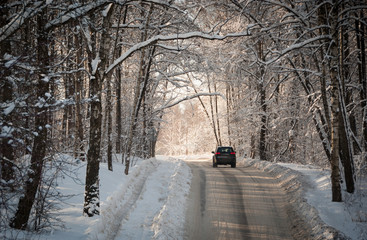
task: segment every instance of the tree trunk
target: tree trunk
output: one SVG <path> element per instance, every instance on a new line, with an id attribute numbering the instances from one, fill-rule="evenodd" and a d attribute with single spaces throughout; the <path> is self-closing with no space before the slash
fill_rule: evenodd
<path id="1" fill-rule="evenodd" d="M 74 156 L 75 158 L 79 158 L 84 161 L 85 160 L 84 151 L 84 147 L 83 143 L 84 139 L 83 118 L 82 107 L 82 99 L 83 87 L 82 89 L 83 83 L 83 79 L 82 75 L 79 71 L 76 73 L 75 86 L 75 120 L 76 130 L 74 146 Z M 82 43 L 81 45 L 82 38 L 80 37 L 75 36 L 75 45 L 77 50 L 76 57 L 77 64 L 81 64 L 83 56 L 82 55 Z"/>
<path id="2" fill-rule="evenodd" d="M 121 100 L 122 102 L 121 93 L 121 89 L 122 91 L 121 84 L 122 84 L 121 77 L 121 70 L 122 69 L 118 68 L 116 70 L 116 76 L 117 74 L 116 81 L 116 86 L 117 84 L 116 91 L 116 126 L 117 130 L 116 137 L 116 153 L 121 153 L 121 147 L 122 127 L 122 122 L 121 124 L 122 112 L 121 114 L 122 109 Z"/>
<path id="3" fill-rule="evenodd" d="M 92 39 L 94 48 L 94 52 L 89 52 L 90 57 L 89 61 L 92 72 L 90 79 L 91 114 L 90 119 L 89 147 L 87 155 L 87 164 L 85 188 L 84 205 L 83 211 L 85 215 L 91 217 L 100 213 L 99 209 L 100 205 L 99 200 L 99 166 L 101 159 L 100 146 L 101 148 L 102 114 L 101 94 L 103 81 L 105 77 L 104 70 L 107 69 L 110 40 L 108 31 L 110 27 L 110 19 L 112 15 L 114 5 L 112 5 L 108 12 L 106 17 L 103 18 L 101 39 L 99 53 L 97 55 L 96 44 L 96 32 L 92 32 Z M 100 62 L 98 66 L 92 66 L 92 61 L 98 61 L 98 55 Z"/>
<path id="4" fill-rule="evenodd" d="M 332 193 L 332 201 L 337 202 L 341 202 L 342 200 L 340 181 L 341 179 L 340 175 L 339 162 L 339 148 L 340 136 L 339 132 L 340 128 L 340 116 L 339 118 L 340 110 L 340 103 L 339 99 L 340 97 L 338 73 L 338 34 L 337 24 L 338 20 L 338 11 L 337 0 L 333 0 L 333 5 L 330 12 L 331 33 L 332 39 L 329 43 L 330 49 L 330 58 L 329 62 L 331 87 L 330 85 L 331 107 L 331 160 L 330 158 L 331 166 L 331 171 Z"/>
<path id="5" fill-rule="evenodd" d="M 111 83 L 108 81 L 111 79 L 108 79 L 106 85 L 107 83 L 107 92 L 106 101 L 107 121 L 107 156 L 108 170 L 113 171 L 112 160 L 112 106 L 111 87 Z"/>
<path id="6" fill-rule="evenodd" d="M 250 158 L 254 159 L 256 155 L 256 146 L 255 135 L 252 134 L 251 136 L 250 145 L 251 149 L 250 150 Z"/>
<path id="7" fill-rule="evenodd" d="M 217 94 L 214 98 L 215 102 L 214 100 L 215 106 L 215 111 L 216 115 L 215 113 L 217 124 L 217 128 L 219 143 L 220 146 L 222 146 L 222 141 L 220 127 L 220 123 L 218 107 L 218 98 Z M 214 92 L 217 92 L 217 89 L 216 82 L 214 82 Z"/>
<path id="8" fill-rule="evenodd" d="M 116 124 L 117 128 L 116 147 L 116 153 L 120 153 L 122 152 L 121 147 L 122 141 L 121 143 L 122 131 L 122 124 L 121 120 L 122 116 L 121 110 L 122 112 L 121 100 L 122 102 L 121 94 L 122 86 L 121 88 L 122 80 L 122 70 L 120 66 L 118 66 L 115 71 L 116 77 Z M 121 56 L 122 52 L 122 46 L 117 47 L 117 45 L 119 38 L 117 37 L 115 42 L 115 46 L 114 49 L 118 55 L 119 56 Z M 123 20 L 122 23 L 124 24 L 126 23 L 127 15 L 127 11 L 128 7 L 127 6 L 120 10 L 124 10 Z M 118 28 L 116 29 L 120 30 L 119 29 L 121 19 L 120 17 L 118 23 Z"/>
<path id="9" fill-rule="evenodd" d="M 265 160 L 267 159 L 266 154 L 266 147 L 267 117 L 267 111 L 266 96 L 266 92 L 264 84 L 265 77 L 264 66 L 260 66 L 259 74 L 258 79 L 259 83 L 258 84 L 258 89 L 260 97 L 261 121 L 260 126 L 259 147 L 259 154 L 260 160 Z M 258 54 L 261 60 L 265 62 L 265 58 L 263 55 L 263 44 L 260 40 L 257 45 L 258 49 Z"/>
<path id="10" fill-rule="evenodd" d="M 307 96 L 308 103 L 311 108 L 312 112 L 312 118 L 318 134 L 326 155 L 330 162 L 330 140 L 329 136 L 328 131 L 330 124 L 325 118 L 320 108 L 315 105 L 312 96 L 315 94 L 312 90 L 312 84 L 308 80 L 308 75 L 304 76 L 304 80 L 297 70 L 295 73 L 305 92 Z M 327 98 L 325 81 L 326 76 L 325 75 L 326 71 L 323 71 L 323 75 L 321 77 L 321 95 L 326 97 L 324 98 L 322 96 L 325 115 L 328 116 L 327 118 L 330 119 L 329 113 L 329 106 Z M 291 59 L 288 59 L 289 63 L 291 64 L 294 69 L 298 69 L 294 63 Z M 304 68 L 306 68 L 305 60 L 302 56 L 302 63 Z M 314 59 L 317 64 L 318 61 L 316 56 Z"/>
<path id="11" fill-rule="evenodd" d="M 28 172 L 28 178 L 25 184 L 24 191 L 24 195 L 19 200 L 18 207 L 14 217 L 10 222 L 10 226 L 17 229 L 26 229 L 27 224 L 37 191 L 42 176 L 42 172 L 47 145 L 47 130 L 46 126 L 48 123 L 48 119 L 47 108 L 43 105 L 36 108 L 35 123 L 35 128 L 34 132 L 38 132 L 34 138 L 31 159 L 31 164 L 30 169 Z M 37 96 L 42 99 L 49 90 L 49 81 L 44 81 L 44 77 L 47 76 L 47 68 L 49 64 L 48 48 L 48 32 L 43 28 L 47 22 L 47 11 L 46 7 L 37 18 L 38 32 L 37 42 L 38 44 L 38 62 L 41 70 L 36 87 L 37 91 Z"/>
<path id="12" fill-rule="evenodd" d="M 330 101 L 331 105 L 330 112 L 330 156 L 331 172 L 332 194 L 332 201 L 338 202 L 342 201 L 341 187 L 340 183 L 341 179 L 339 165 L 340 158 L 339 154 L 340 138 L 340 96 L 340 88 L 339 90 L 340 84 L 338 75 L 339 67 L 339 50 L 338 43 L 339 45 L 338 22 L 338 7 L 337 0 L 334 0 L 330 3 L 328 3 L 319 8 L 318 16 L 320 25 L 325 25 L 329 24 L 330 28 L 328 29 L 324 28 L 320 34 L 326 34 L 331 36 L 331 39 L 327 41 L 328 55 L 327 61 L 328 60 L 330 79 Z"/>
<path id="13" fill-rule="evenodd" d="M 151 62 L 155 51 L 155 46 L 150 48 L 148 56 L 149 62 L 146 66 L 146 57 L 145 50 L 142 50 L 141 53 L 140 68 L 135 89 L 135 95 L 131 120 L 131 123 L 127 140 L 125 168 L 125 174 L 128 175 L 130 163 L 131 152 L 134 134 L 137 124 L 139 112 L 146 88 L 148 82 Z M 147 39 L 148 30 L 148 26 L 153 9 L 153 4 L 151 4 L 147 17 L 145 21 L 145 29 L 142 34 L 141 41 L 143 41 Z"/>
<path id="14" fill-rule="evenodd" d="M 75 135 L 75 118 L 74 120 L 75 113 L 75 109 L 74 111 L 75 106 L 72 104 L 68 104 L 65 109 L 66 113 L 67 128 L 66 130 L 65 143 L 70 143 L 66 146 L 69 148 L 72 148 L 71 143 L 72 143 L 71 139 L 76 136 Z M 70 74 L 71 75 L 67 75 L 64 79 L 65 83 L 65 94 L 66 94 L 65 98 L 66 100 L 70 99 L 75 102 L 75 80 L 76 82 L 75 76 Z M 74 42 L 73 34 L 69 34 L 68 38 L 67 39 L 67 43 L 68 49 L 72 49 L 74 47 L 75 41 Z M 66 63 L 67 67 L 67 71 L 71 71 L 73 64 L 69 58 Z M 73 23 L 66 25 L 70 28 L 72 28 L 74 24 Z"/>
<path id="15" fill-rule="evenodd" d="M 211 120 L 215 137 L 216 138 L 216 142 L 217 146 L 221 146 L 221 141 L 220 137 L 218 133 L 215 119 L 213 103 L 212 96 L 209 96 L 210 104 L 211 116 Z M 210 82 L 210 78 L 208 75 L 208 87 L 209 93 L 212 93 L 211 88 Z"/>
<path id="16" fill-rule="evenodd" d="M 259 155 L 261 160 L 265 160 L 267 159 L 266 154 L 266 130 L 267 118 L 266 114 L 267 108 L 265 101 L 265 91 L 264 87 L 262 83 L 259 84 L 260 98 L 260 104 L 262 112 L 261 113 L 260 133 L 259 146 Z"/>
<path id="17" fill-rule="evenodd" d="M 342 26 L 340 31 L 339 38 L 339 64 L 340 88 L 339 95 L 340 93 L 340 107 L 339 105 L 340 112 L 339 117 L 340 127 L 339 131 L 340 137 L 339 154 L 344 170 L 344 177 L 345 179 L 347 192 L 353 193 L 355 189 L 354 182 L 355 181 L 354 176 L 353 145 L 349 134 L 351 130 L 348 114 L 346 107 L 348 104 L 348 98 L 346 92 L 345 82 L 348 77 L 348 70 L 347 68 L 348 64 L 344 65 L 345 60 L 345 56 L 349 56 L 348 43 L 348 34 L 345 30 L 345 27 Z"/>
<path id="18" fill-rule="evenodd" d="M 211 120 L 213 119 L 211 118 L 207 109 L 205 106 L 205 105 L 200 96 L 199 95 L 198 99 L 207 117 L 208 121 L 209 121 L 213 131 L 214 136 L 215 136 L 217 144 L 219 142 L 218 139 L 216 132 L 215 122 Z M 193 82 L 189 76 L 188 74 L 188 77 L 191 83 L 191 85 L 194 90 L 197 95 L 198 93 L 198 92 Z M 209 89 L 210 92 L 210 87 L 208 87 Z"/>
<path id="19" fill-rule="evenodd" d="M 231 87 L 227 82 L 226 87 L 226 106 L 227 114 L 226 118 L 227 122 L 227 132 L 228 136 L 229 146 L 232 146 L 231 126 L 230 122 L 231 106 L 230 107 L 231 99 L 231 93 L 230 95 L 231 89 Z"/>
<path id="20" fill-rule="evenodd" d="M 90 217 L 95 215 L 99 215 L 99 172 L 100 154 L 101 136 L 102 114 L 101 96 L 100 94 L 102 82 L 98 73 L 97 75 L 92 76 L 90 80 L 90 96 L 92 97 L 91 106 L 90 126 L 89 143 L 89 147 L 87 155 L 87 168 L 86 172 L 85 193 L 84 208 L 83 212 Z"/>
<path id="21" fill-rule="evenodd" d="M 364 18 L 363 10 L 360 10 L 360 15 L 356 14 L 356 18 L 359 20 L 355 20 L 356 36 L 357 45 L 358 53 L 358 70 L 359 82 L 361 86 L 360 95 L 363 122 L 362 127 L 363 140 L 362 145 L 364 149 L 364 152 L 367 152 L 367 106 L 366 102 L 367 98 L 367 79 L 366 64 L 365 41 L 365 26 L 362 22 Z"/>
<path id="22" fill-rule="evenodd" d="M 141 76 L 143 76 L 142 82 L 138 81 L 137 80 L 136 90 L 135 92 L 136 96 L 134 100 L 134 106 L 133 115 L 131 121 L 131 125 L 129 133 L 126 153 L 125 174 L 128 175 L 130 163 L 131 152 L 134 135 L 135 130 L 137 125 L 140 108 L 141 108 L 143 100 L 145 97 L 146 90 L 150 74 L 150 69 L 154 55 L 156 47 L 154 46 L 150 48 L 148 55 L 148 60 L 149 59 L 148 63 L 145 63 L 144 59 L 145 57 L 145 53 L 142 53 L 141 69 L 140 72 L 138 79 L 141 79 Z"/>
<path id="23" fill-rule="evenodd" d="M 8 124 L 12 122 L 12 112 L 6 113 L 3 112 L 1 117 L 3 121 L 2 129 L 7 129 L 7 135 L 1 138 L 0 147 L 0 158 L 1 164 L 0 179 L 7 181 L 13 179 L 14 172 L 13 168 L 14 156 L 14 150 L 11 141 L 13 137 L 12 135 L 13 129 L 11 125 Z M 10 68 L 5 66 L 1 60 L 0 67 L 0 85 L 2 86 L 0 92 L 0 99 L 1 103 L 7 103 L 12 104 L 11 102 L 13 98 L 13 89 L 12 84 L 9 80 L 8 77 L 12 74 Z M 2 41 L 0 47 L 0 56 L 4 56 L 7 54 L 11 54 L 11 47 L 10 40 L 6 39 L 7 40 Z M 4 3 L 4 7 L 0 7 L 0 27 L 6 26 L 7 22 L 8 13 L 9 9 L 5 5 Z M 11 107 L 11 105 L 8 106 Z"/>

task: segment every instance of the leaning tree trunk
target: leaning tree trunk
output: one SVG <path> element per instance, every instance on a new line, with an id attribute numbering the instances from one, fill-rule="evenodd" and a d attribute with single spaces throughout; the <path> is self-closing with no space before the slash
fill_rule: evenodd
<path id="1" fill-rule="evenodd" d="M 128 175 L 129 171 L 130 164 L 131 152 L 133 142 L 134 134 L 137 124 L 139 112 L 141 105 L 146 89 L 150 74 L 150 67 L 155 50 L 155 46 L 150 48 L 148 55 L 146 54 L 147 50 L 141 50 L 141 57 L 138 77 L 137 78 L 137 82 L 135 88 L 135 94 L 130 126 L 127 141 L 126 148 L 125 174 Z M 141 41 L 145 41 L 148 36 L 148 26 L 150 22 L 150 18 L 153 10 L 153 4 L 151 4 L 145 23 L 144 31 L 141 35 Z M 146 62 L 147 56 L 149 60 L 148 63 Z M 143 12 L 142 15 L 143 18 Z"/>
<path id="2" fill-rule="evenodd" d="M 24 189 L 24 194 L 19 201 L 17 210 L 14 217 L 11 221 L 10 226 L 17 229 L 25 229 L 27 225 L 40 181 L 41 181 L 43 167 L 47 144 L 47 130 L 46 126 L 48 123 L 47 109 L 44 103 L 42 105 L 38 104 L 35 113 L 35 131 L 37 133 L 34 139 L 31 158 L 31 163 Z M 44 79 L 47 74 L 47 66 L 49 65 L 48 46 L 48 32 L 43 28 L 47 22 L 47 12 L 45 8 L 37 18 L 38 30 L 38 35 L 37 39 L 38 47 L 38 62 L 40 71 L 36 88 L 37 90 L 37 95 L 41 100 L 49 90 L 49 81 L 45 81 Z"/>
<path id="3" fill-rule="evenodd" d="M 134 133 L 136 129 L 138 121 L 139 112 L 142 105 L 143 100 L 145 97 L 146 90 L 150 74 L 150 69 L 156 48 L 157 47 L 153 46 L 149 50 L 148 56 L 149 60 L 147 64 L 143 59 L 145 58 L 145 53 L 142 53 L 141 70 L 138 78 L 135 92 L 136 96 L 134 100 L 134 105 L 133 114 L 131 120 L 131 124 L 128 139 L 126 151 L 125 174 L 128 175 L 130 164 L 131 153 L 132 145 L 134 138 Z M 138 79 L 142 78 L 142 82 Z"/>
<path id="4" fill-rule="evenodd" d="M 199 95 L 198 98 L 198 99 L 206 115 L 211 127 L 213 131 L 213 133 L 216 139 L 216 142 L 219 143 L 219 140 L 216 131 L 215 121 L 211 120 L 214 118 L 211 118 L 209 113 L 203 101 Z M 188 77 L 191 83 L 191 86 L 194 90 L 196 95 L 198 92 L 190 77 L 189 78 L 189 74 Z M 209 92 L 211 92 L 209 84 L 208 86 Z"/>
<path id="5" fill-rule="evenodd" d="M 222 146 L 220 137 L 218 133 L 219 126 L 216 125 L 215 117 L 214 113 L 214 109 L 213 105 L 212 96 L 209 97 L 210 102 L 211 118 L 212 125 L 214 134 L 216 139 L 216 142 L 217 146 Z M 208 76 L 208 89 L 209 93 L 212 93 L 211 89 L 210 80 L 210 76 Z"/>

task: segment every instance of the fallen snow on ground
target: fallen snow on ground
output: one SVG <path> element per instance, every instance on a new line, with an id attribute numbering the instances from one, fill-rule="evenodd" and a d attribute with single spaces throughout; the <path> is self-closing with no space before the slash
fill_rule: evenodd
<path id="1" fill-rule="evenodd" d="M 82 216 L 85 172 L 86 164 L 82 162 L 74 167 L 78 180 L 73 177 L 64 176 L 59 183 L 59 189 L 65 194 L 71 194 L 75 195 L 63 204 L 60 218 L 64 223 L 65 229 L 56 230 L 49 234 L 36 238 L 43 239 L 53 239 L 57 240 L 74 239 L 171 239 L 178 239 L 183 236 L 186 205 L 186 199 L 190 189 L 191 175 L 190 169 L 182 160 L 166 157 L 144 160 L 137 160 L 134 167 L 130 168 L 129 176 L 124 174 L 124 165 L 115 162 L 113 166 L 113 172 L 108 171 L 106 164 L 102 163 L 100 171 L 101 216 L 90 218 Z"/>
<path id="2" fill-rule="evenodd" d="M 336 236 L 349 238 L 354 240 L 367 239 L 367 182 L 365 177 L 359 177 L 356 182 L 356 191 L 353 195 L 343 191 L 344 202 L 339 203 L 331 201 L 331 189 L 330 172 L 331 171 L 310 165 L 304 165 L 280 163 L 276 164 L 265 161 L 250 160 L 246 159 L 239 164 L 242 166 L 248 166 L 252 165 L 260 170 L 268 172 L 279 180 L 288 193 L 292 193 L 290 198 L 295 209 L 307 223 L 311 224 L 314 239 L 332 239 Z M 341 234 L 335 233 L 334 229 L 338 230 Z"/>
<path id="3" fill-rule="evenodd" d="M 58 188 L 62 194 L 72 196 L 61 204 L 57 213 L 65 227 L 42 235 L 30 235 L 26 233 L 11 234 L 19 239 L 51 239 L 55 240 L 78 239 L 182 239 L 184 229 L 186 205 L 186 200 L 190 189 L 191 175 L 190 169 L 182 159 L 186 161 L 207 161 L 210 167 L 211 155 L 201 156 L 161 157 L 145 160 L 134 160 L 135 166 L 131 168 L 128 177 L 124 173 L 124 167 L 119 160 L 113 163 L 113 173 L 107 169 L 107 165 L 102 162 L 100 170 L 100 185 L 101 215 L 93 218 L 84 217 L 82 214 L 84 194 L 84 183 L 86 166 L 85 162 L 76 161 L 70 157 L 62 156 L 69 162 L 74 163 L 69 166 L 71 172 L 59 179 Z M 291 164 L 275 164 L 268 162 L 245 159 L 238 162 L 238 167 L 253 166 L 274 176 L 286 190 L 290 197 L 291 203 L 306 222 L 311 224 L 313 233 L 312 239 L 332 239 L 337 229 L 353 240 L 367 239 L 367 198 L 366 179 L 358 180 L 358 190 L 356 194 L 350 195 L 344 194 L 345 203 L 331 203 L 331 196 L 329 171 L 314 167 Z M 299 228 L 304 227 L 300 224 Z"/>
<path id="4" fill-rule="evenodd" d="M 316 208 L 322 220 L 327 224 L 339 230 L 352 239 L 367 239 L 367 196 L 366 181 L 361 182 L 361 178 L 356 182 L 357 188 L 357 192 L 354 194 L 349 194 L 344 190 L 343 195 L 344 201 L 340 203 L 331 202 L 332 196 L 331 188 L 330 171 L 315 167 L 310 165 L 304 166 L 293 164 L 279 164 L 282 166 L 293 169 L 307 177 L 307 179 L 311 188 L 306 189 L 306 197 L 310 205 Z M 365 184 L 364 186 L 360 184 Z"/>

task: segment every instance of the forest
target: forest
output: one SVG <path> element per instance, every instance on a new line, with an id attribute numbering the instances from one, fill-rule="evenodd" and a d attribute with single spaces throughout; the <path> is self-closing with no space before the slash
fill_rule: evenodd
<path id="1" fill-rule="evenodd" d="M 342 185 L 351 195 L 356 191 L 355 178 L 367 172 L 367 72 L 366 68 L 367 4 L 364 0 L 125 0 L 68 1 L 52 0 L 25 1 L 3 0 L 0 6 L 0 187 L 1 215 L 0 230 L 6 226 L 16 229 L 38 229 L 48 226 L 54 202 L 62 199 L 55 189 L 54 176 L 48 172 L 66 172 L 65 163 L 57 159 L 58 154 L 68 154 L 87 163 L 83 212 L 85 216 L 92 217 L 99 214 L 99 170 L 101 162 L 107 162 L 109 170 L 113 172 L 113 156 L 121 153 L 127 175 L 135 157 L 147 159 L 159 154 L 193 154 L 212 150 L 219 145 L 232 145 L 239 155 L 274 162 L 294 162 L 322 166 L 331 169 L 332 201 L 342 202 Z"/>

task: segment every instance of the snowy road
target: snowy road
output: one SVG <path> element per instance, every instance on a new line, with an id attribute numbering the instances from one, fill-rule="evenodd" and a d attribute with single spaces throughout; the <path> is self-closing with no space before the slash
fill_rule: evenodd
<path id="1" fill-rule="evenodd" d="M 70 156 L 60 156 L 63 163 L 70 161 L 70 175 L 62 175 L 57 183 L 63 196 L 71 196 L 60 205 L 61 210 L 56 213 L 64 225 L 62 228 L 31 237 L 25 232 L 12 231 L 0 232 L 0 239 L 17 239 L 24 239 L 55 240 L 76 239 L 95 240 L 99 239 L 148 240 L 242 239 L 291 239 L 290 230 L 295 239 L 351 239 L 356 240 L 367 239 L 366 222 L 367 204 L 366 179 L 360 179 L 361 186 L 359 192 L 353 196 L 348 196 L 347 203 L 331 203 L 330 171 L 310 165 L 280 164 L 248 159 L 238 160 L 236 169 L 225 167 L 211 168 L 210 155 L 169 157 L 161 156 L 151 159 L 137 159 L 128 176 L 123 174 L 124 166 L 119 158 L 114 163 L 114 172 L 109 171 L 106 163 L 101 163 L 100 173 L 101 215 L 94 218 L 87 218 L 82 215 L 86 166 L 84 162 L 76 161 Z M 291 224 L 286 216 L 286 211 L 291 216 Z M 80 177 L 80 182 L 76 182 L 76 176 Z"/>
<path id="2" fill-rule="evenodd" d="M 212 168 L 210 162 L 187 162 L 192 169 L 193 177 L 186 216 L 185 239 L 292 239 L 290 229 L 290 222 L 287 217 L 286 211 L 287 203 L 285 193 L 270 176 L 251 167 L 238 167 L 234 169 L 224 166 L 216 168 Z"/>

